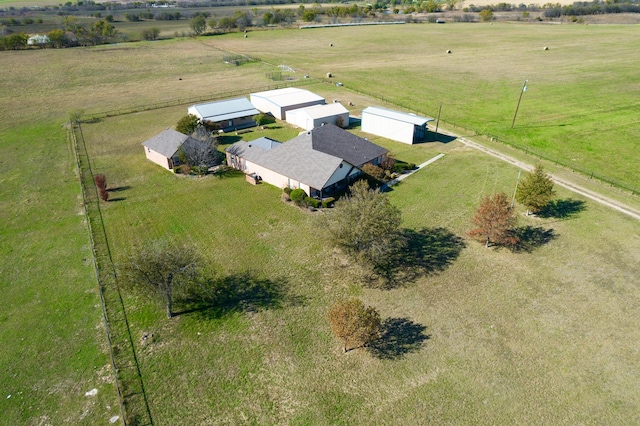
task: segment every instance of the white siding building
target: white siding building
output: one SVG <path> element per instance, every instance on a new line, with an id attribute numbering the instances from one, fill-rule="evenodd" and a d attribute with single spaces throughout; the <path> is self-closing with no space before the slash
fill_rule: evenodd
<path id="1" fill-rule="evenodd" d="M 324 105 L 316 105 L 299 109 L 286 111 L 286 121 L 305 130 L 311 130 L 324 124 L 333 124 L 343 128 L 348 126 L 349 122 L 349 112 L 341 103 L 333 103 Z"/>
<path id="2" fill-rule="evenodd" d="M 283 120 L 287 111 L 317 105 L 322 105 L 326 103 L 324 98 L 309 91 L 292 87 L 290 88 L 279 89 L 255 93 L 250 94 L 250 101 L 253 106 L 262 112 L 267 113 L 271 113 L 275 118 Z"/>
<path id="3" fill-rule="evenodd" d="M 361 131 L 408 144 L 412 144 L 424 140 L 427 132 L 427 123 L 434 120 L 433 118 L 421 117 L 414 114 L 400 112 L 377 107 L 368 107 L 362 111 Z"/>

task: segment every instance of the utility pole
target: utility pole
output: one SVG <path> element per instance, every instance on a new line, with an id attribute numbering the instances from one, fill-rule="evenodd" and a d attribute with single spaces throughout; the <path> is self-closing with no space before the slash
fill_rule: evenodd
<path id="1" fill-rule="evenodd" d="M 521 91 L 517 105 L 512 122 L 511 129 L 514 127 L 515 122 L 518 111 L 522 97 L 523 93 L 527 90 L 527 84 L 528 80 L 525 80 Z"/>
<path id="2" fill-rule="evenodd" d="M 439 109 L 436 126 L 435 131 L 435 141 L 437 141 L 437 137 L 439 124 L 440 116 L 442 107 L 442 103 L 441 101 L 439 108 Z"/>

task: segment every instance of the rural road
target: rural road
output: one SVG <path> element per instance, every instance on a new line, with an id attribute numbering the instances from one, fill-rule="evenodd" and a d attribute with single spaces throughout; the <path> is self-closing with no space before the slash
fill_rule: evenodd
<path id="1" fill-rule="evenodd" d="M 640 211 L 624 204 L 561 178 L 558 177 L 551 173 L 548 173 L 555 183 L 567 189 L 622 213 L 635 219 L 640 221 Z M 518 160 L 494 150 L 450 132 L 439 129 L 439 132 L 455 138 L 466 145 L 514 165 L 527 171 L 532 171 L 534 166 Z"/>

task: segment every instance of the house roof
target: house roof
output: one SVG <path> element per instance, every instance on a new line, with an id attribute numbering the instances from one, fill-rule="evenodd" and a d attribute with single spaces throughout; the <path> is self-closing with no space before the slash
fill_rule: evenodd
<path id="1" fill-rule="evenodd" d="M 399 121 L 410 123 L 415 125 L 422 126 L 429 122 L 434 120 L 433 118 L 425 117 L 418 116 L 414 114 L 395 111 L 379 107 L 370 106 L 363 110 L 363 114 L 366 113 L 379 116 L 393 119 Z"/>
<path id="2" fill-rule="evenodd" d="M 260 113 L 250 102 L 247 98 L 242 97 L 221 101 L 194 105 L 189 108 L 195 109 L 202 119 L 215 122 L 256 115 Z"/>
<path id="3" fill-rule="evenodd" d="M 185 135 L 172 129 L 168 129 L 142 143 L 142 145 L 169 158 L 173 157 L 174 155 L 186 140 L 190 138 L 190 136 Z"/>
<path id="4" fill-rule="evenodd" d="M 309 91 L 302 89 L 292 87 L 286 88 L 254 93 L 249 96 L 254 97 L 263 98 L 280 107 L 284 107 L 294 105 L 311 102 L 324 101 L 324 98 Z"/>
<path id="5" fill-rule="evenodd" d="M 352 134 L 336 126 L 329 124 L 301 134 L 288 142 L 276 146 L 270 149 L 265 149 L 255 141 L 249 142 L 237 142 L 227 148 L 228 152 L 241 157 L 249 161 L 317 189 L 323 188 L 343 161 L 358 167 L 384 154 L 387 150 Z"/>
<path id="6" fill-rule="evenodd" d="M 308 115 L 310 118 L 315 119 L 327 117 L 341 114 L 348 113 L 348 111 L 342 104 L 338 103 L 329 103 L 331 104 L 318 105 L 292 110 L 287 112 L 287 114 L 292 113 L 302 113 Z"/>
<path id="7" fill-rule="evenodd" d="M 359 167 L 387 153 L 387 150 L 367 140 L 357 136 L 339 127 L 332 124 L 327 124 L 316 128 L 297 137 L 299 138 L 304 136 L 310 134 L 313 143 L 312 145 L 313 149 L 331 155 L 341 158 L 349 163 Z"/>

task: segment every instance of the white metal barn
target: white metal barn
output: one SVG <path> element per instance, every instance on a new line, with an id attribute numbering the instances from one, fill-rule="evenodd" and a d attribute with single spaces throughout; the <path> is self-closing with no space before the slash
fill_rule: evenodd
<path id="1" fill-rule="evenodd" d="M 221 129 L 225 131 L 238 129 L 255 126 L 254 116 L 260 112 L 250 103 L 246 97 L 237 98 L 214 102 L 193 105 L 188 108 L 188 113 L 196 116 L 202 121 L 210 121 L 219 124 Z"/>
<path id="2" fill-rule="evenodd" d="M 250 102 L 260 111 L 266 113 L 271 113 L 275 118 L 283 120 L 287 111 L 317 105 L 322 105 L 326 103 L 325 99 L 307 90 L 292 87 L 290 88 L 279 89 L 255 93 L 250 94 Z"/>
<path id="3" fill-rule="evenodd" d="M 362 111 L 361 131 L 408 144 L 412 144 L 425 139 L 427 127 L 427 123 L 434 120 L 433 118 L 422 117 L 414 114 L 400 112 L 378 107 L 368 107 Z"/>
<path id="4" fill-rule="evenodd" d="M 324 124 L 333 124 L 340 127 L 347 127 L 349 123 L 349 111 L 341 104 L 338 102 L 324 105 L 316 105 L 309 107 L 286 111 L 286 122 L 307 130 L 311 130 Z"/>

